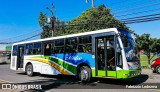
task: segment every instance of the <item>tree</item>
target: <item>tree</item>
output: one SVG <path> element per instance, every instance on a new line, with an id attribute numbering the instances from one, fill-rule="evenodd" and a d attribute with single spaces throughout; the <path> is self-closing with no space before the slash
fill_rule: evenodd
<path id="1" fill-rule="evenodd" d="M 61 20 L 63 21 L 57 19 L 55 22 L 54 27 L 55 25 L 54 31 L 55 29 L 54 34 L 54 36 L 59 36 L 63 35 L 63 31 L 65 30 L 65 24 L 66 26 L 65 21 Z"/>
<path id="2" fill-rule="evenodd" d="M 129 30 L 129 29 L 126 25 L 115 18 L 114 17 L 110 12 L 110 9 L 108 9 L 104 6 L 106 5 L 102 5 L 97 8 L 92 8 L 88 10 L 87 10 L 84 12 L 78 17 L 68 22 L 68 24 L 65 29 L 64 34 L 70 34 L 84 32 L 97 30 L 101 29 L 110 28 L 116 27 L 117 28 L 121 28 Z"/>
<path id="3" fill-rule="evenodd" d="M 42 12 L 40 12 L 39 19 L 39 24 L 41 28 L 42 26 L 43 32 L 41 34 L 41 38 L 46 38 L 51 36 L 50 33 L 51 35 L 50 31 L 50 28 L 48 24 L 47 23 L 47 19 L 46 14 L 45 14 Z"/>
<path id="4" fill-rule="evenodd" d="M 54 30 L 54 36 L 57 36 L 71 34 L 85 32 L 97 30 L 102 29 L 111 28 L 115 27 L 116 28 L 121 28 L 131 31 L 129 32 L 134 32 L 130 30 L 129 29 L 126 25 L 115 18 L 114 17 L 110 12 L 110 9 L 108 9 L 104 6 L 106 5 L 102 5 L 97 8 L 93 8 L 89 9 L 84 12 L 78 17 L 70 21 L 66 24 L 65 21 L 61 21 L 57 19 L 52 24 L 53 25 L 48 25 L 50 29 L 48 30 Z M 44 26 L 48 24 L 44 23 L 43 16 L 42 19 L 43 21 L 39 23 L 40 25 L 40 26 L 44 24 Z M 42 36 L 43 38 L 50 37 L 45 35 L 46 36 Z M 43 31 L 42 35 L 45 34 L 49 34 L 44 32 Z M 54 27 L 54 28 L 51 27 L 55 26 Z M 45 31 L 48 32 L 50 31 Z M 41 14 L 40 15 L 41 17 Z"/>
<path id="5" fill-rule="evenodd" d="M 147 55 L 148 61 L 148 65 L 150 65 L 150 62 L 152 58 L 153 58 L 155 53 L 159 53 L 160 49 L 159 47 L 160 45 L 160 39 L 155 38 L 151 38 L 150 35 L 151 34 L 142 34 L 141 36 L 137 36 L 136 40 L 137 44 L 139 50 L 144 50 L 146 55 Z"/>
<path id="6" fill-rule="evenodd" d="M 41 28 L 42 26 L 43 32 L 41 34 L 41 38 L 45 38 L 52 37 L 52 29 L 53 31 L 53 36 L 58 36 L 62 35 L 64 30 L 65 30 L 65 21 L 61 21 L 55 18 L 54 16 L 51 17 L 53 18 L 53 17 L 56 19 L 53 19 L 55 20 L 51 19 L 51 22 L 53 23 L 48 24 L 47 21 L 46 13 L 45 15 L 43 12 L 40 12 L 39 19 L 39 24 Z"/>
<path id="7" fill-rule="evenodd" d="M 52 36 L 52 32 L 50 26 L 49 25 L 45 25 L 43 28 L 43 32 L 41 34 L 41 38 L 47 38 Z"/>
<path id="8" fill-rule="evenodd" d="M 39 21 L 40 28 L 41 26 L 42 28 L 46 25 L 47 21 L 47 18 L 45 14 L 42 13 L 44 12 L 40 12 Z"/>

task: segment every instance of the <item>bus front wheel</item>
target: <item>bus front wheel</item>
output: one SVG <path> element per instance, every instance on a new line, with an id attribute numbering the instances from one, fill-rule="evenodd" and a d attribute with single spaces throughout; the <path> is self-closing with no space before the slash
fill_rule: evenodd
<path id="1" fill-rule="evenodd" d="M 32 75 L 33 77 L 33 68 L 32 64 L 28 64 L 26 67 L 26 74 L 31 77 Z"/>
<path id="2" fill-rule="evenodd" d="M 83 82 L 89 82 L 91 78 L 91 69 L 87 66 L 83 66 L 80 68 L 79 75 L 79 79 Z"/>

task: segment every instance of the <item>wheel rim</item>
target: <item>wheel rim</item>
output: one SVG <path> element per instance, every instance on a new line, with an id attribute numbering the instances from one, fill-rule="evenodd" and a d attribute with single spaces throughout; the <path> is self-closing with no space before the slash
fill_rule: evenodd
<path id="1" fill-rule="evenodd" d="M 32 70 L 30 66 L 28 66 L 27 70 L 27 74 L 29 74 L 29 76 L 32 72 Z"/>
<path id="2" fill-rule="evenodd" d="M 88 74 L 87 70 L 84 70 L 84 68 L 81 72 L 81 80 L 85 81 L 86 80 L 88 79 Z"/>
<path id="3" fill-rule="evenodd" d="M 160 67 L 156 70 L 158 70 L 158 73 L 160 73 Z"/>

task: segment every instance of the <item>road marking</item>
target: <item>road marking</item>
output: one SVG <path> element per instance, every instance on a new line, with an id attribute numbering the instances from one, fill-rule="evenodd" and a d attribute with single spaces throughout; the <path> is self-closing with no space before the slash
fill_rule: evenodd
<path id="1" fill-rule="evenodd" d="M 8 82 L 0 81 L 0 83 L 6 83 Z"/>
<path id="2" fill-rule="evenodd" d="M 12 82 L 0 79 L 0 83 L 12 83 Z"/>
<path id="3" fill-rule="evenodd" d="M 96 83 L 95 84 L 100 82 L 101 81 L 97 81 L 92 83 Z"/>
<path id="4" fill-rule="evenodd" d="M 156 91 L 156 92 L 160 92 L 160 89 L 147 89 L 149 90 Z"/>

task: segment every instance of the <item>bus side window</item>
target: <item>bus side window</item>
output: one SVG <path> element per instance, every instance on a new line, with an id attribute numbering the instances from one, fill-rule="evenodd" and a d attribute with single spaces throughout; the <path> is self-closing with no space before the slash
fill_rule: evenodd
<path id="1" fill-rule="evenodd" d="M 30 44 L 26 44 L 26 48 L 25 53 L 27 55 L 32 55 L 33 53 L 33 44 L 31 42 Z"/>
<path id="2" fill-rule="evenodd" d="M 64 47 L 55 47 L 54 50 L 54 54 L 64 53 Z"/>
<path id="3" fill-rule="evenodd" d="M 79 45 L 78 48 L 79 53 L 80 52 L 84 52 L 84 48 L 83 45 Z"/>
<path id="4" fill-rule="evenodd" d="M 89 43 L 93 42 L 90 40 L 92 40 L 90 35 L 86 36 L 79 37 L 79 44 Z"/>
<path id="5" fill-rule="evenodd" d="M 51 45 L 52 44 L 44 44 L 44 55 L 51 55 L 51 49 L 52 51 Z"/>
<path id="6" fill-rule="evenodd" d="M 85 44 L 83 45 L 79 45 L 78 48 L 79 52 L 84 52 L 91 53 L 92 52 L 91 45 L 92 44 Z"/>
<path id="7" fill-rule="evenodd" d="M 15 56 L 17 55 L 17 46 L 13 46 L 13 51 L 12 55 Z"/>
<path id="8" fill-rule="evenodd" d="M 64 46 L 64 39 L 58 39 L 60 40 L 55 40 L 55 46 Z"/>
<path id="9" fill-rule="evenodd" d="M 54 47 L 54 51 L 53 49 L 54 54 L 64 53 L 64 39 L 58 39 L 60 40 L 55 40 Z"/>
<path id="10" fill-rule="evenodd" d="M 41 43 L 40 42 L 38 43 L 34 43 L 33 54 L 36 55 L 40 55 L 41 53 Z"/>
<path id="11" fill-rule="evenodd" d="M 67 37 L 66 42 L 65 45 L 66 43 L 65 49 L 65 53 L 74 53 L 78 51 L 77 48 L 77 37 L 71 37 L 73 38 L 68 38 Z"/>
<path id="12" fill-rule="evenodd" d="M 83 37 L 79 37 L 79 43 L 78 48 L 78 52 L 81 52 L 92 53 L 92 45 L 91 36 L 81 36 Z"/>
<path id="13" fill-rule="evenodd" d="M 69 45 L 65 47 L 65 52 L 68 53 L 73 53 L 77 52 L 77 45 Z"/>

